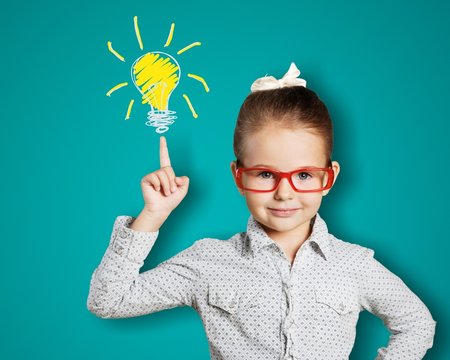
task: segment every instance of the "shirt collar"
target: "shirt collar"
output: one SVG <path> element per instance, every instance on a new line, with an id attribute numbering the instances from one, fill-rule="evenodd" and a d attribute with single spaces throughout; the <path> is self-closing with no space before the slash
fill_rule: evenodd
<path id="1" fill-rule="evenodd" d="M 327 225 L 320 215 L 318 213 L 310 220 L 313 225 L 312 232 L 303 245 L 309 245 L 326 260 L 328 259 L 331 251 L 329 234 Z M 250 251 L 254 257 L 262 248 L 276 244 L 267 234 L 259 222 L 251 215 L 250 215 L 247 226 L 247 235 L 243 245 L 243 251 Z"/>

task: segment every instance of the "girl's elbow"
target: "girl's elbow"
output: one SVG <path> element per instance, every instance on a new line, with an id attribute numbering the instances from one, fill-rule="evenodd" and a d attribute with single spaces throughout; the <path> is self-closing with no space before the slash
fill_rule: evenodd
<path id="1" fill-rule="evenodd" d="M 426 343 L 427 350 L 433 346 L 436 326 L 437 323 L 433 318 L 430 312 L 426 311 L 424 316 L 421 321 L 420 324 L 417 324 L 415 331 L 421 334 L 421 338 L 423 338 Z"/>
<path id="2" fill-rule="evenodd" d="M 99 307 L 94 305 L 90 303 L 88 303 L 87 308 L 89 312 L 100 318 L 105 319 L 110 318 L 110 313 L 102 307 Z"/>
<path id="3" fill-rule="evenodd" d="M 114 318 L 114 315 L 113 317 L 114 312 L 110 307 L 103 305 L 95 301 L 94 297 L 89 296 L 86 304 L 87 306 L 87 310 L 99 318 L 106 319 Z"/>
<path id="4" fill-rule="evenodd" d="M 430 318 L 428 324 L 429 339 L 430 343 L 430 348 L 433 344 L 433 340 L 435 335 L 436 326 L 437 322 L 430 316 Z"/>
<path id="5" fill-rule="evenodd" d="M 437 322 L 436 322 L 428 308 L 426 308 L 424 322 L 432 335 L 434 335 Z"/>

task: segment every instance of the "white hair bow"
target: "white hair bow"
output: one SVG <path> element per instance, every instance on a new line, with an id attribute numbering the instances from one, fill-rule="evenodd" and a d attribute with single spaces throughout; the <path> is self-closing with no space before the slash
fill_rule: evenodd
<path id="1" fill-rule="evenodd" d="M 292 62 L 288 71 L 281 79 L 277 79 L 272 76 L 265 76 L 254 81 L 251 87 L 251 92 L 262 90 L 266 90 L 280 88 L 288 86 L 301 86 L 306 87 L 306 80 L 297 77 L 300 75 L 300 71 L 293 62 Z"/>

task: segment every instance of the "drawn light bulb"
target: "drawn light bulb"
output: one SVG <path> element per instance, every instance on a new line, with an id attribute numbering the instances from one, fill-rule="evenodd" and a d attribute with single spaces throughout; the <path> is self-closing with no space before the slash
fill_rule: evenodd
<path id="1" fill-rule="evenodd" d="M 152 109 L 148 113 L 148 120 L 145 125 L 156 127 L 156 133 L 162 133 L 166 132 L 177 117 L 175 116 L 176 112 L 169 110 L 169 99 L 173 91 L 178 85 L 181 73 L 180 67 L 177 61 L 169 54 L 155 51 L 156 52 L 149 52 L 138 58 L 133 64 L 131 68 L 131 76 L 134 84 L 142 95 L 142 104 L 148 103 Z"/>

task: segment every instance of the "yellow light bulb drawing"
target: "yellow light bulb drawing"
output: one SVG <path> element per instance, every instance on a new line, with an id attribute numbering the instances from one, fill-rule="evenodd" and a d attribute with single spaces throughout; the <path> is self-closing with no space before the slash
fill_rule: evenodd
<path id="1" fill-rule="evenodd" d="M 145 125 L 157 127 L 156 132 L 163 133 L 169 129 L 168 126 L 172 124 L 176 118 L 175 111 L 169 110 L 169 100 L 173 91 L 177 86 L 179 82 L 181 71 L 179 64 L 173 57 L 166 53 L 160 52 L 149 52 L 138 58 L 133 64 L 131 68 L 131 75 L 133 83 L 142 94 L 142 105 L 147 103 L 152 107 L 148 114 L 148 120 Z"/>
<path id="2" fill-rule="evenodd" d="M 181 77 L 181 70 L 178 62 L 174 57 L 164 52 L 156 51 L 146 53 L 135 60 L 131 67 L 131 79 L 136 87 L 142 95 L 142 104 L 149 104 L 151 108 L 147 115 L 148 120 L 145 124 L 156 128 L 156 133 L 162 133 L 166 132 L 177 117 L 176 112 L 169 109 L 169 100 L 174 90 L 178 85 Z M 137 15 L 134 18 L 134 26 L 137 39 L 141 50 L 143 50 L 143 44 L 139 29 Z M 205 91 L 209 93 L 209 88 L 204 78 L 194 74 L 187 74 L 187 76 L 203 84 Z M 187 94 L 183 94 L 182 96 L 189 107 L 194 118 L 199 118 Z M 125 63 L 125 58 L 112 48 L 112 43 L 108 40 L 108 50 L 121 61 Z M 121 82 L 110 89 L 105 95 L 110 96 L 115 91 L 128 85 L 128 82 Z M 177 51 L 177 55 L 182 54 L 193 47 L 200 46 L 201 42 L 195 42 Z M 170 46 L 173 36 L 175 23 L 172 23 L 169 35 L 164 47 Z M 125 119 L 126 120 L 130 119 L 130 115 L 134 102 L 133 98 L 129 103 Z"/>

